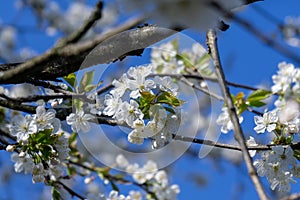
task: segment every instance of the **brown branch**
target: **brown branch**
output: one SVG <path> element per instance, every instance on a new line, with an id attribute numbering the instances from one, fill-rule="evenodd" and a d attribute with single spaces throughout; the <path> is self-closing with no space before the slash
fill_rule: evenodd
<path id="1" fill-rule="evenodd" d="M 60 56 L 60 52 L 63 48 L 69 44 L 77 41 L 91 28 L 95 21 L 101 17 L 102 1 L 101 1 L 97 4 L 96 8 L 89 19 L 88 19 L 86 23 L 73 34 L 65 38 L 60 40 L 53 48 L 47 51 L 43 54 L 34 58 L 33 59 L 16 66 L 16 67 L 8 70 L 0 74 L 0 83 L 7 83 L 13 79 L 17 76 L 27 76 L 31 74 L 41 72 L 47 68 L 47 67 L 46 63 L 50 61 L 56 57 Z"/>
<path id="2" fill-rule="evenodd" d="M 177 78 L 181 76 L 186 77 L 184 78 L 189 78 L 203 81 L 207 81 L 218 82 L 217 78 L 209 76 L 201 75 L 183 74 L 169 74 L 163 73 L 165 74 L 151 74 L 151 76 L 168 76 L 172 77 Z M 254 87 L 237 83 L 226 81 L 226 84 L 234 87 L 241 88 L 254 91 L 259 90 L 259 88 Z"/>
<path id="3" fill-rule="evenodd" d="M 292 194 L 288 196 L 282 198 L 279 200 L 299 200 L 300 198 L 300 193 L 294 193 L 296 194 Z"/>
<path id="4" fill-rule="evenodd" d="M 241 151 L 241 149 L 239 146 L 228 144 L 216 142 L 210 140 L 206 140 L 202 139 L 188 137 L 180 135 L 177 135 L 173 134 L 172 136 L 174 140 L 182 141 L 185 142 L 189 142 L 197 144 L 202 144 L 204 145 L 216 147 L 226 149 Z M 259 145 L 257 146 L 251 146 L 247 147 L 247 150 L 260 150 L 262 151 L 271 150 L 271 147 L 276 145 Z"/>
<path id="5" fill-rule="evenodd" d="M 36 112 L 36 108 L 34 106 L 24 105 L 23 105 L 18 102 L 17 102 L 10 100 L 4 100 L 0 99 L 0 106 L 8 108 L 15 110 L 16 110 L 28 113 L 34 113 Z"/>
<path id="6" fill-rule="evenodd" d="M 96 5 L 90 16 L 80 28 L 75 32 L 68 37 L 64 42 L 66 45 L 69 44 L 78 42 L 92 27 L 95 23 L 97 21 L 102 17 L 103 2 L 104 1 L 100 0 Z"/>
<path id="7" fill-rule="evenodd" d="M 248 170 L 248 173 L 255 187 L 257 192 L 260 199 L 264 200 L 268 199 L 268 198 L 258 177 L 255 169 L 253 165 L 251 157 L 250 157 L 243 133 L 242 129 L 241 129 L 235 107 L 231 98 L 229 89 L 226 84 L 225 76 L 221 65 L 220 58 L 217 45 L 217 39 L 215 30 L 210 29 L 207 33 L 207 44 L 214 63 L 215 69 L 216 74 L 224 96 L 226 105 L 227 105 L 230 118 L 234 126 L 235 138 L 239 144 Z"/>
<path id="8" fill-rule="evenodd" d="M 76 192 L 72 189 L 67 186 L 63 183 L 63 182 L 59 181 L 54 182 L 60 185 L 73 197 L 75 196 L 82 200 L 85 200 L 86 198 Z"/>
<path id="9" fill-rule="evenodd" d="M 54 80 L 58 77 L 61 77 L 73 72 L 78 71 L 79 67 L 82 69 L 98 64 L 102 64 L 111 62 L 117 59 L 124 59 L 124 57 L 131 55 L 140 55 L 143 49 L 170 36 L 177 32 L 166 29 L 164 29 L 154 26 L 147 26 L 125 32 L 123 32 L 137 25 L 142 22 L 145 18 L 136 18 L 127 21 L 122 25 L 104 34 L 97 37 L 93 40 L 77 44 L 71 44 L 59 49 L 55 48 L 38 57 L 35 58 L 16 67 L 15 63 L 11 65 L 8 64 L 0 65 L 0 72 L 2 68 L 9 71 L 4 71 L 0 77 L 0 83 L 14 83 L 23 82 L 31 78 L 38 80 Z M 28 70 L 25 74 L 17 69 L 31 69 L 33 66 L 35 71 Z M 81 64 L 88 54 L 87 61 Z M 22 76 L 13 76 L 11 75 L 22 74 Z"/>
<path id="10" fill-rule="evenodd" d="M 180 81 L 191 87 L 200 91 L 207 95 L 216 99 L 220 101 L 224 100 L 223 99 L 223 97 L 219 96 L 220 95 L 214 93 L 210 91 L 206 88 L 204 88 L 194 84 L 194 83 L 191 82 L 187 79 L 181 76 Z"/>
<path id="11" fill-rule="evenodd" d="M 95 101 L 87 98 L 85 94 L 80 94 L 69 92 L 66 94 L 60 94 L 42 95 L 37 95 L 25 97 L 15 98 L 9 98 L 9 100 L 10 100 L 21 103 L 24 102 L 31 102 L 41 100 L 47 101 L 53 99 L 61 98 L 64 99 L 68 99 L 72 98 L 84 100 L 82 101 L 90 103 L 95 103 Z M 0 95 L 1 97 L 1 93 Z"/>
<path id="12" fill-rule="evenodd" d="M 151 192 L 148 188 L 150 186 L 146 183 L 140 184 L 134 181 L 131 181 L 124 178 L 114 176 L 108 173 L 106 173 L 102 175 L 104 175 L 104 178 L 108 179 L 111 182 L 115 181 L 116 182 L 122 184 L 132 184 L 136 186 L 137 186 L 142 189 L 149 194 L 154 195 L 155 199 L 157 199 L 155 193 Z M 91 166 L 87 166 L 81 163 L 72 161 L 73 160 L 69 160 L 69 164 L 70 164 L 81 167 L 87 170 L 94 172 L 99 173 L 99 170 L 98 172 L 97 167 Z"/>

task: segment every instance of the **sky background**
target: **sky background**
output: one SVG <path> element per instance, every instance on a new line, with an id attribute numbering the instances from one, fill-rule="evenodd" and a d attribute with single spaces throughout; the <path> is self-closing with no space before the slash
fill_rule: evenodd
<path id="1" fill-rule="evenodd" d="M 192 145 L 191 151 L 180 158 L 175 164 L 171 170 L 171 182 L 179 184 L 181 189 L 178 199 L 245 199 L 257 199 L 256 193 L 248 177 L 244 165 L 236 165 L 225 159 L 217 161 L 210 157 L 199 159 L 193 154 L 199 150 L 199 145 Z M 230 28 L 225 32 L 219 32 L 218 39 L 220 53 L 227 80 L 234 82 L 258 87 L 262 85 L 266 86 L 270 86 L 272 82 L 271 76 L 276 73 L 278 63 L 284 61 L 294 63 L 297 68 L 299 64 L 283 56 L 264 44 L 257 38 L 233 21 L 229 22 Z M 242 10 L 238 15 L 256 27 L 260 29 L 262 33 L 274 38 L 274 40 L 280 41 L 281 40 L 277 25 L 265 18 L 252 7 L 260 7 L 280 21 L 283 22 L 286 16 L 300 16 L 300 1 L 294 0 L 265 0 Z M 21 12 L 15 12 L 14 1 L 8 1 L 2 0 L 0 6 L 0 17 L 2 24 L 18 24 L 27 27 L 22 35 L 18 39 L 18 46 L 29 46 L 37 52 L 42 53 L 53 45 L 53 43 L 59 36 L 48 38 L 39 30 L 29 27 L 36 27 L 36 21 L 29 9 Z M 20 174 L 14 175 L 7 180 L 5 174 L 12 170 L 13 163 L 10 162 L 9 155 L 5 152 L 0 152 L 0 173 L 2 177 L 0 184 L 0 199 L 17 199 L 21 198 L 26 199 L 37 199 L 42 190 L 42 184 L 31 184 L 31 177 Z M 253 114 L 248 114 L 243 118 L 249 118 L 243 124 L 243 128 L 246 134 L 256 134 L 253 130 L 254 125 L 253 120 Z M 183 32 L 205 46 L 205 34 L 196 32 L 192 30 L 188 30 Z M 59 2 L 63 8 L 67 8 L 68 4 L 73 1 L 63 0 Z M 220 139 L 233 138 L 233 133 L 231 132 L 226 135 L 222 135 Z M 289 48 L 300 55 L 300 48 Z M 300 184 L 291 185 L 296 192 Z M 266 190 L 270 192 L 268 185 L 263 177 Z M 231 91 L 235 93 L 241 90 L 233 88 Z M 95 1 L 87 1 L 89 4 L 94 5 Z M 259 141 L 263 139 L 258 137 Z"/>

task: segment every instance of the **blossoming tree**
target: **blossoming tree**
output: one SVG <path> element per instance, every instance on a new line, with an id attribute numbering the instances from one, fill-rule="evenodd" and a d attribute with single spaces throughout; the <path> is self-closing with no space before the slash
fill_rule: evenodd
<path id="1" fill-rule="evenodd" d="M 42 183 L 47 189 L 46 199 L 80 199 L 135 200 L 148 199 L 165 200 L 178 199 L 182 188 L 172 180 L 173 175 L 180 173 L 171 167 L 182 155 L 189 154 L 195 159 L 213 157 L 218 152 L 219 158 L 230 157 L 221 151 L 231 152 L 231 163 L 242 157 L 242 168 L 247 171 L 247 179 L 251 180 L 251 188 L 259 199 L 300 199 L 297 182 L 300 176 L 300 149 L 299 144 L 300 112 L 300 70 L 297 66 L 300 58 L 290 47 L 299 48 L 299 25 L 297 19 L 289 17 L 280 27 L 281 41 L 274 40 L 239 15 L 241 11 L 257 4 L 264 5 L 256 0 L 168 0 L 131 0 L 99 1 L 92 5 L 79 1 L 68 4 L 55 1 L 37 0 L 20 0 L 13 3 L 16 14 L 25 10 L 32 11 L 38 30 L 43 37 L 56 43 L 48 50 L 39 54 L 31 47 L 20 47 L 16 44 L 23 35 L 32 34 L 32 30 L 4 19 L 0 27 L 0 82 L 0 108 L 1 112 L 0 145 L 1 153 L 10 156 L 9 166 L 17 173 L 30 174 L 33 184 Z M 281 61 L 278 65 L 278 71 L 272 77 L 272 85 L 255 87 L 228 81 L 222 65 L 223 61 L 217 42 L 217 35 L 226 35 L 231 22 L 242 27 L 263 43 L 287 58 L 290 62 Z M 207 48 L 190 37 L 196 32 L 200 34 L 206 33 Z M 275 17 L 256 6 L 256 11 L 273 22 Z M 249 134 L 245 134 L 242 128 L 250 120 L 254 123 Z M 227 137 L 227 143 L 217 141 L 222 137 Z M 198 151 L 195 156 L 194 145 Z"/>

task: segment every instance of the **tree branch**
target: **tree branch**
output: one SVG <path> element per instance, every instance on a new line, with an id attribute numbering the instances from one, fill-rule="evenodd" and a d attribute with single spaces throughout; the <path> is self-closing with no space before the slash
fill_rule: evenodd
<path id="1" fill-rule="evenodd" d="M 60 55 L 60 51 L 66 46 L 71 43 L 78 41 L 92 26 L 96 20 L 97 20 L 101 17 L 102 1 L 101 1 L 97 4 L 96 9 L 95 9 L 90 17 L 82 27 L 78 29 L 75 33 L 65 38 L 60 40 L 53 48 L 47 51 L 42 55 L 34 58 L 33 59 L 16 66 L 15 68 L 7 70 L 7 71 L 0 73 L 0 83 L 7 83 L 12 79 L 13 79 L 17 76 L 27 76 L 34 73 L 38 73 L 41 72 L 47 68 L 47 67 L 46 63 L 50 61 L 56 57 Z"/>
<path id="2" fill-rule="evenodd" d="M 77 31 L 72 34 L 64 41 L 65 45 L 78 42 L 92 27 L 95 23 L 97 21 L 102 17 L 103 2 L 104 1 L 100 0 L 96 5 L 90 16 L 85 22 Z"/>
<path id="3" fill-rule="evenodd" d="M 217 45 L 217 40 L 216 33 L 214 30 L 210 29 L 207 33 L 207 44 L 214 63 L 216 74 L 223 93 L 225 98 L 225 102 L 228 108 L 229 115 L 234 127 L 234 131 L 235 133 L 234 135 L 241 148 L 243 155 L 248 171 L 248 173 L 255 187 L 259 197 L 261 200 L 265 200 L 268 199 L 268 198 L 257 175 L 256 171 L 252 163 L 252 160 L 249 154 L 248 150 L 242 130 L 240 126 L 238 117 L 236 111 L 236 110 L 230 95 L 229 89 L 226 85 L 226 81 L 224 73 L 221 64 L 218 50 Z"/>
<path id="4" fill-rule="evenodd" d="M 75 196 L 82 200 L 86 200 L 86 198 L 76 192 L 72 189 L 70 188 L 60 181 L 58 181 L 54 182 L 60 185 L 73 197 Z"/>
<path id="5" fill-rule="evenodd" d="M 292 194 L 288 196 L 281 198 L 281 200 L 299 200 L 300 198 L 300 193 L 294 193 L 296 194 Z"/>
<path id="6" fill-rule="evenodd" d="M 219 4 L 215 2 L 209 4 L 216 10 L 226 17 L 233 20 L 240 25 L 249 32 L 255 36 L 263 42 L 263 43 L 272 48 L 276 51 L 282 54 L 298 63 L 300 63 L 300 56 L 296 54 L 295 53 L 279 43 L 275 40 L 262 33 L 259 29 L 255 28 L 255 27 L 245 20 L 235 15 L 231 12 L 225 9 Z"/>
<path id="7" fill-rule="evenodd" d="M 31 60 L 16 66 L 16 64 L 8 64 L 0 65 L 0 70 L 5 70 L 0 77 L 0 83 L 17 83 L 26 82 L 29 78 L 39 80 L 54 80 L 59 77 L 61 77 L 73 72 L 78 71 L 79 67 L 86 68 L 98 64 L 102 64 L 112 62 L 118 59 L 124 59 L 125 56 L 140 55 L 143 49 L 170 36 L 176 32 L 168 29 L 164 29 L 154 26 L 147 26 L 125 32 L 123 32 L 137 25 L 142 22 L 145 18 L 136 18 L 127 21 L 122 25 L 104 34 L 97 37 L 93 40 L 77 44 L 71 44 L 61 48 L 56 47 L 46 52 L 46 53 Z M 88 54 L 89 56 L 87 61 L 81 64 Z M 28 70 L 34 68 L 34 71 Z"/>

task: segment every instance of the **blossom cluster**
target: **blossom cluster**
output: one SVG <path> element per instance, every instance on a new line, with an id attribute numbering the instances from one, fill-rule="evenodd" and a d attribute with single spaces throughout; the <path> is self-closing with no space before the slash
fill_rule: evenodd
<path id="1" fill-rule="evenodd" d="M 210 57 L 207 52 L 205 48 L 201 45 L 197 43 L 192 44 L 191 49 L 186 49 L 180 50 L 179 40 L 174 40 L 169 42 L 168 42 L 152 48 L 151 55 L 151 63 L 153 67 L 153 72 L 161 74 L 179 74 L 188 73 L 191 71 L 196 71 L 202 75 L 213 76 L 214 74 L 211 68 L 210 61 Z"/>
<path id="2" fill-rule="evenodd" d="M 277 74 L 272 76 L 273 82 L 274 84 L 271 88 L 273 93 L 279 95 L 277 100 L 275 102 L 275 109 L 270 111 L 266 111 L 262 116 L 255 116 L 254 119 L 256 126 L 254 129 L 257 133 L 264 133 L 266 129 L 269 132 L 274 132 L 278 139 L 289 139 L 289 143 L 292 141 L 295 134 L 299 133 L 300 127 L 300 113 L 299 104 L 298 100 L 300 95 L 300 68 L 295 68 L 294 65 L 283 62 L 278 65 L 279 70 Z"/>
<path id="3" fill-rule="evenodd" d="M 116 164 L 120 169 L 125 170 L 125 172 L 132 175 L 133 180 L 137 183 L 143 185 L 143 184 L 149 186 L 148 190 L 154 194 L 155 194 L 155 198 L 153 199 L 164 200 L 175 200 L 180 191 L 180 190 L 179 186 L 175 184 L 171 185 L 169 185 L 169 183 L 166 172 L 163 170 L 158 170 L 157 164 L 149 159 L 147 163 L 140 167 L 138 163 L 130 164 L 128 161 L 123 155 L 118 155 L 116 158 Z M 130 198 L 128 199 L 135 200 L 142 199 L 142 197 L 140 193 L 138 194 L 139 198 Z"/>
<path id="4" fill-rule="evenodd" d="M 15 162 L 14 167 L 16 172 L 32 173 L 32 179 L 33 183 L 44 182 L 46 176 L 51 180 L 57 180 L 63 173 L 63 165 L 69 155 L 69 151 L 68 140 L 60 130 L 60 120 L 55 117 L 55 110 L 51 109 L 45 110 L 45 103 L 41 103 L 36 109 L 36 114 L 32 115 L 16 115 L 12 120 L 12 122 L 9 126 L 9 130 L 11 135 L 16 137 L 17 145 L 8 145 L 7 150 L 10 151 L 17 149 L 18 153 L 13 152 L 11 159 Z"/>
<path id="5" fill-rule="evenodd" d="M 134 191 L 132 190 L 128 193 L 130 194 L 126 196 L 122 194 L 119 194 L 119 192 L 114 190 L 112 190 L 109 194 L 109 195 L 106 199 L 104 195 L 102 195 L 102 199 L 105 200 L 142 200 L 142 194 L 138 191 Z"/>
<path id="6" fill-rule="evenodd" d="M 261 159 L 254 160 L 254 164 L 257 168 L 259 176 L 266 176 L 272 190 L 279 189 L 277 190 L 283 194 L 289 192 L 291 188 L 290 183 L 294 183 L 297 181 L 293 178 L 299 178 L 299 172 L 300 166 L 297 161 L 297 158 L 299 161 L 299 153 L 297 149 L 292 149 L 291 146 L 299 135 L 300 127 L 300 109 L 299 105 L 300 89 L 300 68 L 295 68 L 294 65 L 284 62 L 278 64 L 279 71 L 276 74 L 272 76 L 273 84 L 270 91 L 265 91 L 263 90 L 257 91 L 245 98 L 242 92 L 232 99 L 237 109 L 236 109 L 240 119 L 240 124 L 243 120 L 241 113 L 249 106 L 260 107 L 266 104 L 260 100 L 267 98 L 271 93 L 278 97 L 274 103 L 275 107 L 273 110 L 266 110 L 260 115 L 254 117 L 255 126 L 254 131 L 259 134 L 266 133 L 274 134 L 271 144 L 278 145 L 273 147 L 271 151 L 264 151 L 260 153 Z M 222 111 L 217 120 L 217 124 L 221 125 L 221 132 L 226 133 L 234 128 L 230 119 L 227 107 L 223 107 Z M 258 146 L 252 136 L 250 136 L 250 140 L 246 143 L 250 146 Z M 256 151 L 249 151 L 249 152 L 253 158 L 255 155 Z"/>
<path id="7" fill-rule="evenodd" d="M 145 138 L 152 138 L 152 144 L 153 148 L 159 148 L 168 142 L 172 137 L 174 127 L 170 126 L 172 124 L 179 123 L 180 117 L 176 108 L 183 103 L 177 99 L 178 86 L 169 76 L 162 77 L 156 76 L 152 78 L 148 76 L 152 73 L 152 65 L 144 65 L 146 66 L 133 67 L 129 68 L 128 72 L 123 74 L 121 78 L 113 81 L 114 89 L 110 91 L 110 94 L 106 94 L 104 102 L 105 106 L 103 112 L 104 115 L 111 116 L 120 123 L 124 123 L 133 129 L 128 136 L 128 141 L 137 144 L 142 144 Z"/>
<path id="8" fill-rule="evenodd" d="M 299 47 L 300 45 L 300 41 L 299 34 L 298 34 L 300 30 L 300 17 L 287 16 L 285 19 L 284 24 L 282 27 L 282 33 L 284 38 L 287 43 L 288 44 L 294 47 Z"/>
<path id="9" fill-rule="evenodd" d="M 295 135 L 299 135 L 300 127 L 300 115 L 299 102 L 298 102 L 300 95 L 300 68 L 295 68 L 293 64 L 283 62 L 278 65 L 279 70 L 276 75 L 271 76 L 274 84 L 271 89 L 274 94 L 278 94 L 278 98 L 275 102 L 275 109 L 266 112 L 261 116 L 255 116 L 254 119 L 256 126 L 254 130 L 260 134 L 265 132 L 274 133 L 275 137 L 272 143 L 280 145 L 289 145 L 294 141 Z M 290 191 L 290 182 L 296 182 L 293 177 L 299 178 L 299 172 L 300 166 L 295 158 L 296 152 L 289 146 L 285 148 L 282 146 L 274 146 L 271 151 L 261 153 L 261 159 L 255 161 L 254 164 L 258 169 L 258 174 L 261 176 L 266 176 L 272 190 L 276 189 L 277 187 L 280 192 L 285 193 Z"/>
<path id="10" fill-rule="evenodd" d="M 276 190 L 274 189 L 278 187 L 278 191 L 284 194 L 290 191 L 291 189 L 290 183 L 296 183 L 293 177 L 300 178 L 300 165 L 297 164 L 293 149 L 289 146 L 286 147 L 282 146 L 274 146 L 271 151 L 265 151 L 261 153 L 261 159 L 255 160 L 253 165 L 257 168 L 258 176 L 266 176 L 272 190 Z"/>

